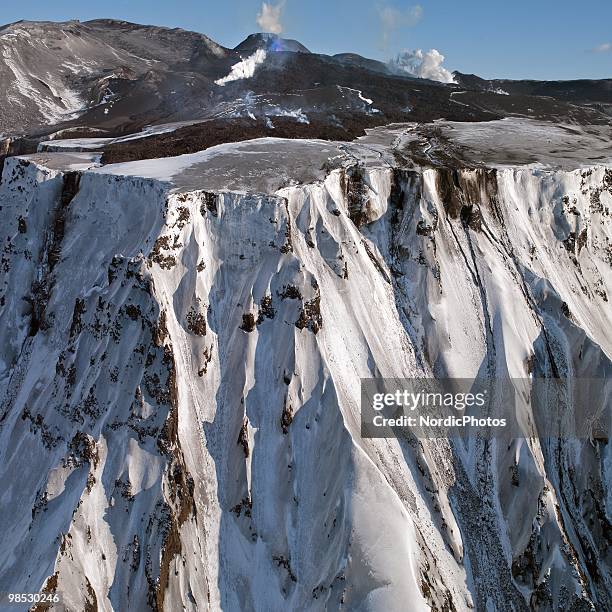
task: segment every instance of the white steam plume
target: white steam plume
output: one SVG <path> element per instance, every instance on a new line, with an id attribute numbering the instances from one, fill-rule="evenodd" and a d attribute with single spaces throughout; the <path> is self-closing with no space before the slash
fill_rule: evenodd
<path id="1" fill-rule="evenodd" d="M 267 2 L 263 2 L 259 13 L 256 20 L 258 25 L 262 30 L 263 32 L 279 34 L 284 30 L 281 22 L 282 18 L 282 14 L 285 6 L 285 0 L 281 0 L 278 4 L 275 5 Z"/>
<path id="2" fill-rule="evenodd" d="M 422 18 L 423 14 L 423 10 L 422 6 L 417 4 L 406 9 L 402 10 L 389 5 L 384 5 L 377 8 L 382 29 L 383 45 L 386 47 L 389 41 L 390 35 L 396 30 L 405 27 L 411 27 L 416 25 Z"/>
<path id="3" fill-rule="evenodd" d="M 394 59 L 390 61 L 390 66 L 395 72 L 402 73 L 406 73 L 419 78 L 424 78 L 446 83 L 454 83 L 454 78 L 451 72 L 442 65 L 445 58 L 438 50 L 434 49 L 424 52 L 421 48 L 411 51 L 406 50 L 401 53 Z"/>
<path id="4" fill-rule="evenodd" d="M 258 49 L 255 53 L 232 66 L 230 73 L 226 76 L 214 82 L 218 85 L 223 86 L 227 83 L 238 80 L 251 78 L 254 74 L 257 66 L 265 61 L 267 53 L 265 49 Z"/>
<path id="5" fill-rule="evenodd" d="M 597 53 L 604 53 L 612 51 L 612 43 L 603 43 L 594 48 L 593 51 Z"/>

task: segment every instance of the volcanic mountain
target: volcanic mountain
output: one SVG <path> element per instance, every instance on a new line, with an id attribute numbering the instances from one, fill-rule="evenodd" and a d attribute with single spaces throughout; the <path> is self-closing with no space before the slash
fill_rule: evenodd
<path id="1" fill-rule="evenodd" d="M 193 141 L 194 150 L 223 141 L 235 140 L 239 134 L 353 139 L 368 127 L 396 122 L 423 122 L 442 118 L 459 121 L 478 121 L 514 116 L 599 124 L 608 122 L 612 96 L 610 81 L 550 83 L 494 82 L 456 73 L 457 84 L 444 84 L 392 73 L 385 64 L 350 54 L 331 56 L 310 53 L 300 42 L 262 34 L 251 35 L 234 49 L 225 48 L 202 34 L 111 20 L 99 20 L 80 23 L 19 22 L 0 28 L 0 132 L 7 137 L 40 137 L 57 133 L 120 137 L 149 125 L 198 121 L 182 135 Z M 172 144 L 164 148 L 184 153 Z M 239 78 L 228 80 L 234 69 Z"/>
<path id="2" fill-rule="evenodd" d="M 84 23 L 17 23 L 0 29 L 0 118 L 4 141 L 0 194 L 0 533 L 0 592 L 40 593 L 52 599 L 33 610 L 275 610 L 611 610 L 612 457 L 608 441 L 612 390 L 612 161 L 609 81 L 550 83 L 488 81 L 458 73 L 452 85 L 395 74 L 382 64 L 349 53 L 330 58 L 278 37 L 255 35 L 230 50 L 197 33 L 99 19 Z M 517 397 L 512 436 L 418 434 L 403 428 L 384 438 L 363 436 L 361 378 L 438 380 L 448 378 L 486 381 L 492 398 L 510 385 Z"/>

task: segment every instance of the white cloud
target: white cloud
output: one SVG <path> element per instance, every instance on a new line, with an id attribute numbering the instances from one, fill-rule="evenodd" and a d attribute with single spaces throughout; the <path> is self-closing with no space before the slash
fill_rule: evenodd
<path id="1" fill-rule="evenodd" d="M 612 51 L 612 43 L 604 43 L 594 48 L 593 51 L 599 53 L 603 53 Z"/>
<path id="2" fill-rule="evenodd" d="M 406 9 L 399 9 L 390 5 L 380 5 L 378 11 L 383 33 L 383 42 L 386 47 L 390 36 L 393 31 L 405 27 L 411 27 L 416 25 L 422 18 L 423 14 L 423 10 L 422 6 L 417 4 Z"/>
<path id="3" fill-rule="evenodd" d="M 452 83 L 454 80 L 452 73 L 442 65 L 445 58 L 438 50 L 434 49 L 425 52 L 421 49 L 417 49 L 412 51 L 405 50 L 394 59 L 390 61 L 390 65 L 393 70 L 400 73 L 404 72 L 419 78 L 425 78 L 446 83 Z"/>
<path id="4" fill-rule="evenodd" d="M 223 86 L 227 83 L 238 80 L 251 78 L 254 74 L 257 66 L 265 61 L 267 53 L 264 49 L 257 49 L 255 53 L 232 66 L 230 73 L 226 76 L 214 82 L 218 85 Z"/>
<path id="5" fill-rule="evenodd" d="M 267 2 L 263 2 L 260 11 L 257 16 L 257 25 L 265 32 L 279 34 L 284 30 L 281 22 L 286 0 L 282 0 L 276 5 Z"/>

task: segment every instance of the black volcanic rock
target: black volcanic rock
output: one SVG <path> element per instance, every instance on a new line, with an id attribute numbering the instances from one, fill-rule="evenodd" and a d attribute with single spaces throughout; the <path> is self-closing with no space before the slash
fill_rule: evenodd
<path id="1" fill-rule="evenodd" d="M 255 33 L 250 35 L 243 41 L 233 49 L 241 53 L 251 53 L 260 48 L 269 51 L 279 52 L 282 51 L 289 52 L 310 53 L 310 50 L 296 40 L 282 38 L 277 35 L 270 33 Z"/>
<path id="2" fill-rule="evenodd" d="M 386 63 L 366 58 L 360 55 L 353 53 L 342 53 L 340 54 L 336 54 L 332 57 L 345 65 L 357 67 L 385 74 L 392 74 Z"/>
<path id="3" fill-rule="evenodd" d="M 452 74 L 458 84 L 469 89 L 484 91 L 503 91 L 510 95 L 546 96 L 566 101 L 581 103 L 603 103 L 612 104 L 612 79 L 589 80 L 585 79 L 578 80 L 554 81 L 520 80 L 498 79 L 487 80 L 473 74 L 464 74 L 456 71 Z"/>

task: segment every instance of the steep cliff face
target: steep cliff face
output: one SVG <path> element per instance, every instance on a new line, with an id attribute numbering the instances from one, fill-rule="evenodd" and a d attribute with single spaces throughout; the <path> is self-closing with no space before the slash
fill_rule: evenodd
<path id="1" fill-rule="evenodd" d="M 330 171 L 322 180 L 263 193 L 176 189 L 172 182 L 99 172 L 64 172 L 13 157 L 5 162 L 0 189 L 4 236 L 0 275 L 0 482 L 3 490 L 0 518 L 6 554 L 0 562 L 0 590 L 53 591 L 62 595 L 67 609 L 385 610 L 416 609 L 605 609 L 612 605 L 609 559 L 611 457 L 603 441 L 566 441 L 535 436 L 527 418 L 523 440 L 363 439 L 360 435 L 360 377 L 460 376 L 464 377 L 611 376 L 612 170 L 602 167 L 560 172 L 527 168 L 407 170 L 362 162 Z"/>

